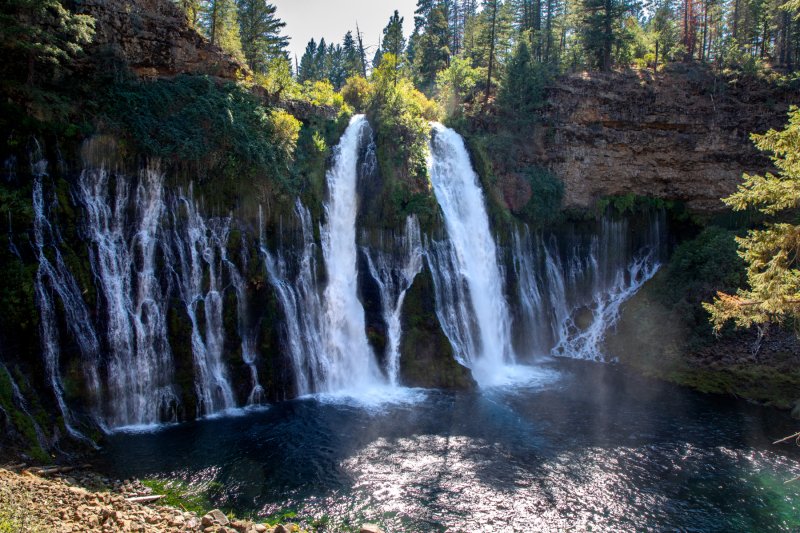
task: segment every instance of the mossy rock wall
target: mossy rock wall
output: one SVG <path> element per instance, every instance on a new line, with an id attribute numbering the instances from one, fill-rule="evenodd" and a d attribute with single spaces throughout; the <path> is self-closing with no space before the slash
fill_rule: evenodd
<path id="1" fill-rule="evenodd" d="M 404 385 L 412 387 L 469 390 L 476 388 L 476 384 L 469 369 L 460 364 L 455 360 L 452 348 L 440 325 L 435 309 L 433 280 L 427 265 L 417 277 L 406 295 L 402 315 L 403 337 L 400 348 L 400 379 Z"/>

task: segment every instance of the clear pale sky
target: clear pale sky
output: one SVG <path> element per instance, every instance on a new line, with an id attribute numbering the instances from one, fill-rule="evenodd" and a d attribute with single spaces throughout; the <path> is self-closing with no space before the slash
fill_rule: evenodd
<path id="1" fill-rule="evenodd" d="M 413 29 L 413 14 L 417 0 L 270 0 L 277 8 L 277 16 L 287 23 L 283 33 L 291 37 L 289 50 L 293 62 L 296 53 L 299 61 L 308 42 L 313 37 L 317 42 L 321 36 L 328 42 L 340 43 L 346 32 L 351 29 L 355 35 L 356 21 L 364 36 L 365 47 L 369 47 L 367 57 L 371 60 L 383 29 L 396 8 L 404 19 L 404 31 L 408 37 Z"/>

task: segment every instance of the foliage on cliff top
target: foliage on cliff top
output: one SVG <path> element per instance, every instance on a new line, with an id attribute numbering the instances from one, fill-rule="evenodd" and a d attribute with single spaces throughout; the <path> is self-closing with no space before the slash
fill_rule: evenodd
<path id="1" fill-rule="evenodd" d="M 705 304 L 705 308 L 711 315 L 715 330 L 719 331 L 727 322 L 732 321 L 739 327 L 776 323 L 790 322 L 800 335 L 800 228 L 795 210 L 800 206 L 800 109 L 792 108 L 786 128 L 780 131 L 771 130 L 762 135 L 752 134 L 753 141 L 760 150 L 772 152 L 771 158 L 780 175 L 744 175 L 744 182 L 735 193 L 722 201 L 738 212 L 752 207 L 774 219 L 763 228 L 751 230 L 746 237 L 737 238 L 739 254 L 747 264 L 748 289 L 741 289 L 734 296 L 721 291 L 712 304 Z"/>
<path id="2" fill-rule="evenodd" d="M 428 99 L 415 88 L 412 81 L 398 72 L 391 54 L 384 54 L 382 63 L 373 73 L 366 112 L 375 130 L 378 161 L 381 173 L 389 188 L 386 192 L 389 201 L 384 205 L 384 223 L 391 225 L 404 219 L 407 215 L 416 214 L 425 219 L 433 215 L 435 206 L 431 191 L 427 167 L 428 144 L 430 136 L 430 122 L 439 119 L 440 111 L 436 103 Z"/>
<path id="3" fill-rule="evenodd" d="M 292 186 L 288 179 L 288 170 L 297 136 L 297 126 L 284 114 L 272 112 L 255 96 L 236 84 L 218 82 L 205 76 L 180 76 L 175 78 L 152 81 L 127 80 L 112 85 L 101 105 L 109 127 L 132 143 L 138 154 L 160 158 L 165 162 L 190 170 L 201 180 L 210 176 L 220 175 L 231 179 L 254 178 L 265 178 L 279 182 L 288 188 Z"/>

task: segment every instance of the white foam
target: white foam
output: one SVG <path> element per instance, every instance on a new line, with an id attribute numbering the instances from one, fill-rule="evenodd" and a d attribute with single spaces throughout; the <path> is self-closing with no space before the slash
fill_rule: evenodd
<path id="1" fill-rule="evenodd" d="M 371 411 L 381 411 L 391 406 L 413 405 L 423 402 L 428 396 L 426 389 L 400 387 L 387 385 L 376 385 L 368 388 L 345 389 L 331 393 L 321 393 L 302 397 L 313 399 L 323 404 L 344 405 Z"/>

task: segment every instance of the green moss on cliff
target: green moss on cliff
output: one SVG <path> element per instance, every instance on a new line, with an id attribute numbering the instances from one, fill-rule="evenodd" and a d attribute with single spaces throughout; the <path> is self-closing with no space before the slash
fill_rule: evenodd
<path id="1" fill-rule="evenodd" d="M 12 426 L 19 434 L 21 442 L 26 454 L 36 461 L 43 463 L 49 462 L 51 458 L 41 446 L 39 442 L 34 420 L 15 405 L 13 389 L 12 378 L 5 367 L 0 364 L 0 416 L 5 415 Z"/>
<path id="2" fill-rule="evenodd" d="M 407 292 L 402 313 L 402 321 L 404 333 L 400 348 L 400 377 L 403 385 L 415 387 L 469 390 L 475 388 L 476 384 L 469 370 L 456 361 L 449 341 L 442 330 L 436 314 L 432 295 L 434 291 L 433 282 L 429 271 L 425 269 L 415 280 L 412 286 Z"/>

